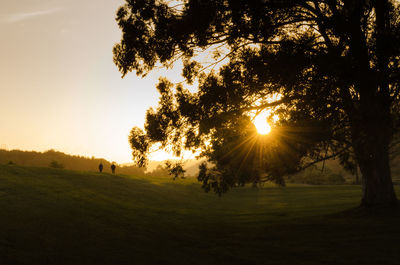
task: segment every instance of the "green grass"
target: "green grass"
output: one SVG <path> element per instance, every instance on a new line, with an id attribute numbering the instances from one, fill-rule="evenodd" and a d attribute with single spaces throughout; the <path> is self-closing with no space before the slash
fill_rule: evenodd
<path id="1" fill-rule="evenodd" d="M 13 166 L 0 166 L 0 265 L 32 264 L 73 265 L 108 264 L 113 265 L 136 264 L 172 264 L 176 265 L 207 264 L 400 264 L 400 217 L 398 213 L 388 214 L 367 214 L 361 211 L 344 212 L 359 205 L 361 193 L 359 186 L 306 186 L 294 185 L 284 188 L 269 186 L 260 189 L 246 188 L 234 189 L 220 198 L 213 194 L 204 193 L 196 180 L 146 179 L 142 177 L 136 177 L 42 168 L 33 168 Z"/>

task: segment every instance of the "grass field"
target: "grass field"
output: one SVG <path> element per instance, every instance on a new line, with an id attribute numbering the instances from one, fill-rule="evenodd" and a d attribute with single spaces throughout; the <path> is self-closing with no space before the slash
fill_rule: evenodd
<path id="1" fill-rule="evenodd" d="M 243 188 L 233 190 L 220 198 L 213 194 L 205 194 L 195 180 L 146 179 L 140 177 L 124 176 L 43 168 L 33 168 L 13 166 L 0 166 L 0 265 L 37 264 L 87 265 L 94 264 L 126 265 L 131 264 L 172 264 L 176 265 L 205 264 L 372 264 L 400 264 L 400 216 L 397 212 L 369 214 L 363 211 L 347 211 L 359 205 L 361 193 L 359 186 L 291 186 L 284 188 L 268 186 L 259 189 Z"/>

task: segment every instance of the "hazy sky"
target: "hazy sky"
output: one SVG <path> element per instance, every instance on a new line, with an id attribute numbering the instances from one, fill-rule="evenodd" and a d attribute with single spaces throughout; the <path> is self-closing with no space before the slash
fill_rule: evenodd
<path id="1" fill-rule="evenodd" d="M 0 0 L 0 91 L 1 95 L 0 114 L 0 148 L 44 151 L 51 148 L 71 154 L 100 157 L 120 163 L 131 162 L 131 152 L 127 139 L 130 129 L 134 126 L 143 126 L 145 112 L 148 107 L 156 104 L 158 97 L 155 87 L 158 77 L 167 73 L 154 72 L 144 79 L 138 77 L 132 72 L 123 79 L 112 61 L 112 47 L 120 38 L 121 33 L 114 19 L 116 10 L 125 1 L 121 0 Z"/>

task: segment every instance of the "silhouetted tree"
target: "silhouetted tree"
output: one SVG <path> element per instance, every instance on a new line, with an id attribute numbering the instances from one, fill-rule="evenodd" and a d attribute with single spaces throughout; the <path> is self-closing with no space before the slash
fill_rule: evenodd
<path id="1" fill-rule="evenodd" d="M 206 190 L 213 189 L 220 193 L 237 184 L 271 179 L 280 182 L 283 175 L 299 170 L 315 162 L 338 156 L 343 164 L 354 169 L 358 165 L 362 175 L 362 206 L 393 205 L 397 203 L 391 177 L 388 153 L 392 138 L 399 129 L 400 53 L 400 23 L 398 2 L 387 0 L 298 0 L 189 0 L 178 2 L 148 0 L 128 1 L 119 9 L 116 18 L 123 34 L 121 42 L 114 47 L 114 60 L 123 76 L 132 70 L 143 77 L 159 63 L 166 67 L 180 58 L 184 61 L 183 74 L 189 84 L 198 78 L 198 92 L 191 92 L 179 84 L 175 86 L 163 78 L 157 87 L 161 96 L 157 109 L 148 109 L 146 116 L 145 133 L 137 127 L 133 129 L 130 137 L 134 158 L 140 165 L 144 165 L 150 148 L 153 144 L 170 145 L 177 154 L 183 149 L 201 149 L 212 166 L 202 165 L 199 177 Z M 258 137 L 250 121 L 250 114 L 269 109 L 281 118 L 274 125 L 275 136 Z M 196 55 L 202 51 L 212 51 L 214 63 L 207 66 L 221 66 L 218 71 L 207 71 L 206 65 L 199 63 Z"/>
<path id="2" fill-rule="evenodd" d="M 176 162 L 174 163 L 170 161 L 166 161 L 165 163 L 165 167 L 169 174 L 169 175 L 173 176 L 174 181 L 177 178 L 184 178 L 185 171 L 183 168 L 183 163 L 181 162 Z"/>

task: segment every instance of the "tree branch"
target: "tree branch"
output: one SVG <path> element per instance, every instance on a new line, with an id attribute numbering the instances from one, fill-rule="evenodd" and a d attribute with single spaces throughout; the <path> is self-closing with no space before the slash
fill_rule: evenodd
<path id="1" fill-rule="evenodd" d="M 347 146 L 341 150 L 328 156 L 325 156 L 307 164 L 299 168 L 299 171 L 303 170 L 309 167 L 318 163 L 335 157 L 348 150 L 352 146 Z"/>

